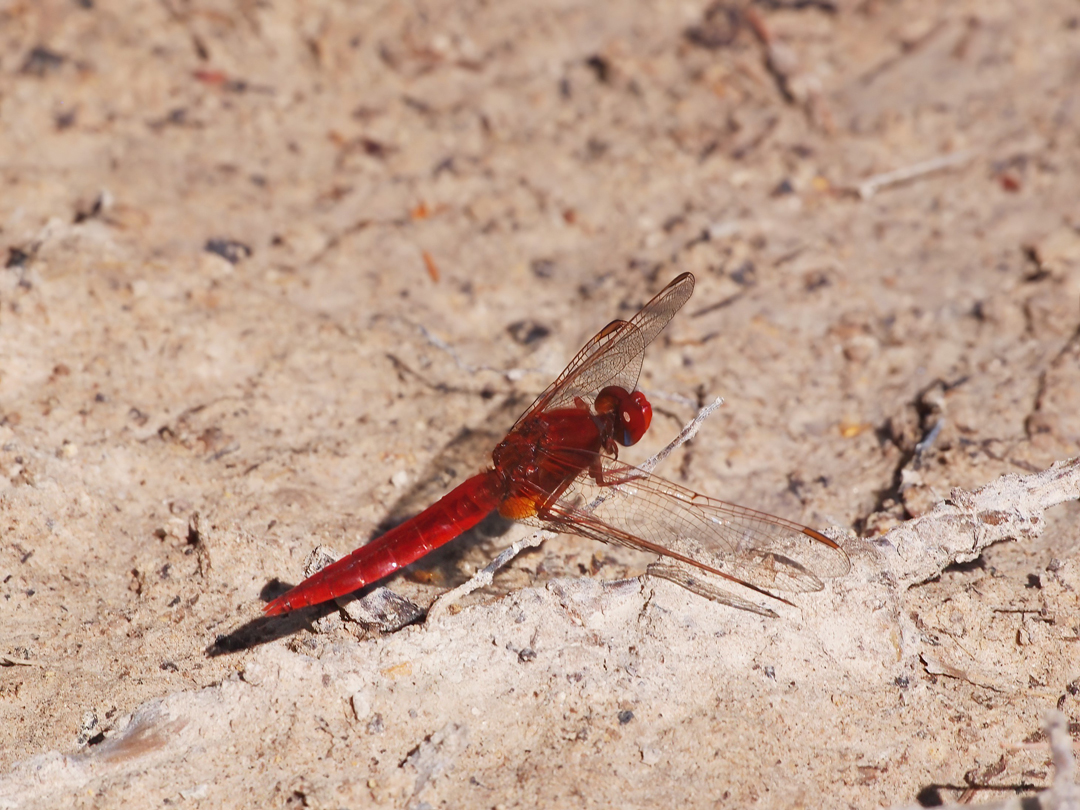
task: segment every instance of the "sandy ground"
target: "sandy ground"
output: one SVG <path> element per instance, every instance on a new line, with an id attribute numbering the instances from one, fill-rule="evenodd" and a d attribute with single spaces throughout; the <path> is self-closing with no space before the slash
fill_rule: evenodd
<path id="1" fill-rule="evenodd" d="M 0 4 L 0 537 L 0 807 L 556 807 L 867 807 L 1036 793 L 1053 777 L 1039 728 L 1049 707 L 1080 721 L 1080 521 L 1076 462 L 1080 441 L 1080 10 L 1074 2 L 587 3 L 415 3 L 3 0 Z M 852 572 L 771 619 L 730 609 L 641 574 L 649 557 L 567 537 L 544 544 L 441 617 L 382 635 L 329 608 L 265 622 L 259 607 L 301 577 L 306 555 L 320 543 L 347 552 L 475 470 L 521 410 L 600 326 L 637 308 L 676 273 L 697 275 L 696 296 L 649 350 L 641 382 L 658 410 L 632 461 L 660 449 L 705 401 L 722 394 L 727 403 L 660 472 L 704 493 L 846 533 Z M 388 582 L 424 607 L 511 542 L 505 525 L 491 522 Z"/>

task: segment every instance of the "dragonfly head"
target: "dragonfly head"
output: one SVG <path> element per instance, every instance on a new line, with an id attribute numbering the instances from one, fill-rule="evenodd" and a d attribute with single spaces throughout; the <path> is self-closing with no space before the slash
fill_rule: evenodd
<path id="1" fill-rule="evenodd" d="M 639 391 L 631 393 L 618 386 L 608 386 L 600 391 L 595 401 L 594 406 L 597 415 L 608 417 L 613 427 L 613 439 L 624 446 L 631 446 L 640 440 L 651 424 L 652 412 L 651 406 L 643 393 Z"/>

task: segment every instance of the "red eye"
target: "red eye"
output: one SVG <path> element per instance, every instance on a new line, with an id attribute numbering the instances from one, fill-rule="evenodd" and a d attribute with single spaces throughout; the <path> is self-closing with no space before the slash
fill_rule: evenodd
<path id="1" fill-rule="evenodd" d="M 618 421 L 614 426 L 614 439 L 624 446 L 634 445 L 646 433 L 651 423 L 652 413 L 651 406 L 642 392 L 629 393 L 619 386 L 610 386 L 601 390 L 595 402 L 596 413 L 600 415 L 614 415 Z"/>
<path id="2" fill-rule="evenodd" d="M 641 391 L 633 393 L 630 398 L 630 403 L 624 404 L 623 423 L 626 428 L 628 441 L 623 443 L 628 446 L 634 444 L 641 439 L 651 425 L 652 412 L 651 405 Z"/>

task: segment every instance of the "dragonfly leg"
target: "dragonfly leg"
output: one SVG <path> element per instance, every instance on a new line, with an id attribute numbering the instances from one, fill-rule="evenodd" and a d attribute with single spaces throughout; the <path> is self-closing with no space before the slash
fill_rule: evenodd
<path id="1" fill-rule="evenodd" d="M 632 467 L 623 467 L 619 474 L 614 475 L 609 471 L 605 474 L 601 458 L 597 457 L 591 464 L 589 474 L 598 486 L 613 487 L 629 483 L 645 478 L 649 474 Z"/>

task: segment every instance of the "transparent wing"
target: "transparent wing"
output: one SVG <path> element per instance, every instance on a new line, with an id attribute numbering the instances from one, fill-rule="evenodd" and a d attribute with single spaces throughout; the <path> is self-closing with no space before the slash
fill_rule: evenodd
<path id="1" fill-rule="evenodd" d="M 537 412 L 571 406 L 578 397 L 590 405 L 599 391 L 609 385 L 619 385 L 629 392 L 635 389 L 640 372 L 645 349 L 691 296 L 695 284 L 693 274 L 684 273 L 673 280 L 628 321 L 616 320 L 607 325 L 582 348 L 567 367 L 521 416 L 514 428 Z"/>
<path id="2" fill-rule="evenodd" d="M 846 553 L 833 541 L 817 531 L 779 517 L 707 497 L 659 477 L 596 453 L 591 471 L 583 472 L 536 520 L 551 529 L 649 551 L 688 564 L 774 597 L 774 592 L 808 592 L 822 590 L 824 579 L 846 574 L 850 566 Z M 602 484 L 592 477 L 599 470 Z"/>
<path id="3" fill-rule="evenodd" d="M 712 582 L 702 579 L 694 574 L 696 570 L 682 563 L 666 562 L 657 562 L 648 565 L 646 572 L 649 576 L 667 580 L 703 598 L 741 610 L 772 618 L 779 618 L 775 611 L 723 589 L 719 588 Z"/>

